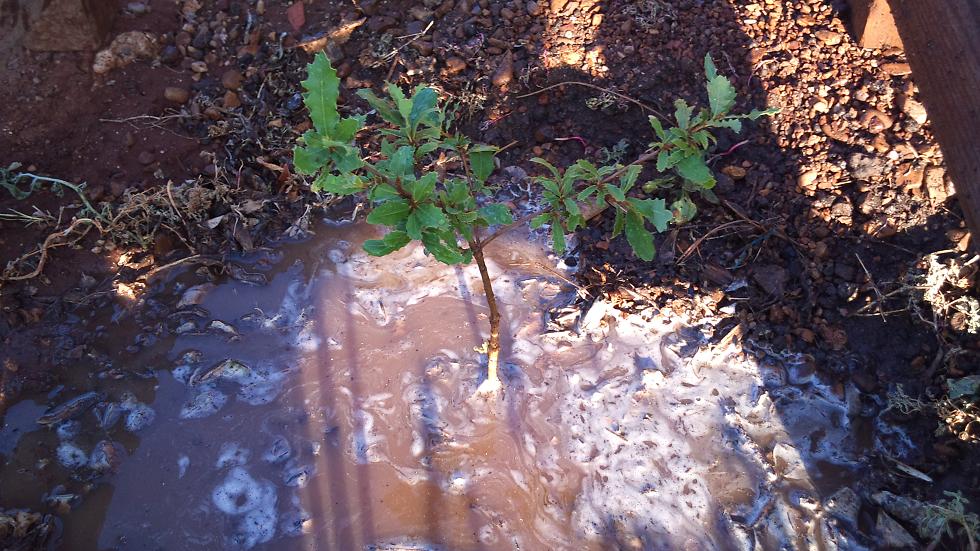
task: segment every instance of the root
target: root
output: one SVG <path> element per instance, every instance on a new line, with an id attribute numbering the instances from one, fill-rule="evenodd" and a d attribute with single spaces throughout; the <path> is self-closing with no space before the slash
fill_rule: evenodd
<path id="1" fill-rule="evenodd" d="M 75 220 L 67 229 L 55 232 L 49 235 L 41 245 L 38 250 L 27 254 L 10 263 L 4 274 L 0 277 L 0 281 L 19 281 L 31 279 L 41 274 L 47 262 L 50 249 L 67 245 L 73 245 L 85 237 L 94 226 L 100 233 L 104 233 L 104 229 L 98 221 L 88 218 L 81 218 Z M 34 270 L 26 274 L 16 275 L 8 275 L 16 265 L 38 254 L 40 257 Z M 69 236 L 80 225 L 87 225 L 82 234 L 70 241 L 61 241 Z"/>

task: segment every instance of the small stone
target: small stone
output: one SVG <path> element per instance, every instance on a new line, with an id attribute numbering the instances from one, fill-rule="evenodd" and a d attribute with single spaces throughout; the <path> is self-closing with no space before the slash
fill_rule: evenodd
<path id="1" fill-rule="evenodd" d="M 946 184 L 946 172 L 943 167 L 935 165 L 929 165 L 924 172 L 924 180 L 930 201 L 934 205 L 939 205 L 945 202 L 951 193 Z"/>
<path id="2" fill-rule="evenodd" d="M 861 504 L 861 499 L 852 489 L 845 487 L 837 491 L 826 501 L 825 506 L 826 511 L 831 515 L 845 523 L 851 528 L 856 528 Z"/>
<path id="3" fill-rule="evenodd" d="M 886 63 L 881 65 L 882 70 L 886 73 L 892 76 L 903 76 L 911 74 L 911 69 L 908 63 L 900 63 L 894 62 L 892 63 Z"/>
<path id="4" fill-rule="evenodd" d="M 881 175 L 885 168 L 884 164 L 879 158 L 866 155 L 859 153 L 854 153 L 848 159 L 847 163 L 852 175 L 855 179 L 867 181 L 874 179 Z"/>
<path id="5" fill-rule="evenodd" d="M 752 278 L 770 297 L 780 297 L 784 294 L 786 285 L 788 281 L 788 272 L 783 268 L 776 265 L 762 265 L 753 271 Z"/>
<path id="6" fill-rule="evenodd" d="M 815 189 L 815 185 L 818 178 L 819 174 L 816 170 L 810 170 L 800 175 L 798 179 L 798 186 L 803 189 L 807 190 L 811 190 Z"/>
<path id="7" fill-rule="evenodd" d="M 925 123 L 928 119 L 928 115 L 923 104 L 907 96 L 902 96 L 899 100 L 901 108 L 906 115 L 920 125 Z"/>
<path id="8" fill-rule="evenodd" d="M 229 69 L 223 73 L 221 81 L 224 87 L 229 90 L 237 90 L 242 85 L 243 76 L 241 72 L 235 69 Z"/>
<path id="9" fill-rule="evenodd" d="M 466 62 L 462 58 L 456 57 L 450 57 L 445 61 L 446 71 L 451 75 L 457 74 L 465 70 L 467 66 Z"/>
<path id="10" fill-rule="evenodd" d="M 526 3 L 525 8 L 529 16 L 534 17 L 540 15 L 541 11 L 541 7 L 539 2 L 533 0 Z"/>
<path id="11" fill-rule="evenodd" d="M 167 45 L 162 50 L 160 54 L 160 62 L 169 66 L 173 66 L 180 62 L 181 56 L 180 51 L 173 45 Z"/>
<path id="12" fill-rule="evenodd" d="M 148 151 L 144 151 L 139 153 L 137 159 L 140 164 L 144 165 L 148 165 L 154 162 L 155 158 L 153 154 Z"/>
<path id="13" fill-rule="evenodd" d="M 169 101 L 180 104 L 186 103 L 189 99 L 190 95 L 188 90 L 178 87 L 166 87 L 164 91 L 164 98 Z"/>
<path id="14" fill-rule="evenodd" d="M 231 90 L 227 90 L 223 98 L 223 106 L 227 109 L 233 109 L 238 107 L 242 104 L 237 94 Z"/>
<path id="15" fill-rule="evenodd" d="M 513 79 L 514 67 L 513 53 L 509 50 L 504 56 L 492 77 L 492 83 L 495 87 L 502 88 L 510 83 Z"/>
<path id="16" fill-rule="evenodd" d="M 746 169 L 736 165 L 729 165 L 722 168 L 722 172 L 730 177 L 734 180 L 741 180 L 745 178 L 747 174 Z"/>
<path id="17" fill-rule="evenodd" d="M 818 39 L 819 39 L 825 44 L 829 46 L 835 46 L 840 44 L 842 40 L 841 34 L 833 31 L 826 30 L 822 30 L 815 33 Z"/>
<path id="18" fill-rule="evenodd" d="M 551 0 L 550 3 L 551 13 L 556 14 L 562 12 L 569 0 Z"/>
<path id="19" fill-rule="evenodd" d="M 860 118 L 861 124 L 867 128 L 869 132 L 876 134 L 890 128 L 893 124 L 893 119 L 888 115 L 876 109 L 869 109 L 862 114 Z"/>
<path id="20" fill-rule="evenodd" d="M 192 63 L 190 67 L 193 72 L 198 73 L 204 73 L 208 71 L 208 67 L 206 63 L 202 61 L 196 61 Z"/>

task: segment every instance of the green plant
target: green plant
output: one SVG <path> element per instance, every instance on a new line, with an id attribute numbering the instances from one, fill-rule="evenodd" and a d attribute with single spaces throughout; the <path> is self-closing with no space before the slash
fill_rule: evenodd
<path id="1" fill-rule="evenodd" d="M 45 184 L 50 185 L 51 191 L 60 197 L 64 194 L 64 189 L 69 189 L 77 195 L 83 204 L 82 210 L 88 212 L 95 218 L 102 220 L 106 220 L 105 214 L 95 209 L 84 194 L 85 183 L 75 184 L 60 179 L 37 175 L 27 172 L 19 171 L 21 164 L 15 162 L 4 168 L 0 167 L 0 185 L 16 200 L 25 200 L 34 192 L 41 189 Z M 33 217 L 13 211 L 14 215 L 13 219 L 31 220 L 38 223 Z M 26 189 L 22 188 L 26 184 Z"/>
<path id="2" fill-rule="evenodd" d="M 974 513 L 966 513 L 966 506 L 970 502 L 959 492 L 953 492 L 947 491 L 943 493 L 950 499 L 942 499 L 935 503 L 926 504 L 919 520 L 918 531 L 922 537 L 929 539 L 934 543 L 929 547 L 933 549 L 943 536 L 953 537 L 957 531 L 965 536 L 972 551 L 976 549 L 978 532 L 980 534 L 980 518 Z M 957 524 L 959 529 L 954 530 Z"/>
<path id="3" fill-rule="evenodd" d="M 727 79 L 718 75 L 709 56 L 705 61 L 710 109 L 695 114 L 683 100 L 675 103 L 677 126 L 664 129 L 659 119 L 649 119 L 658 138 L 645 153 L 628 165 L 613 164 L 598 166 L 582 158 L 563 171 L 541 158 L 530 159 L 548 172 L 533 179 L 543 188 L 545 209 L 515 222 L 507 205 L 493 200 L 496 189 L 489 181 L 498 147 L 475 143 L 453 130 L 454 111 L 441 105 L 435 89 L 418 85 L 409 97 L 397 85 L 387 85 L 387 98 L 380 98 L 368 89 L 357 92 L 387 125 L 368 138 L 380 138 L 378 156 L 364 156 L 355 138 L 364 127 L 365 116 L 341 117 L 337 107 L 340 81 L 325 55 L 320 54 L 309 64 L 304 97 L 313 125 L 293 152 L 296 171 L 313 177 L 312 189 L 340 196 L 364 194 L 372 207 L 366 222 L 389 228 L 382 239 L 366 240 L 363 248 L 371 255 L 384 256 L 418 240 L 435 259 L 448 264 L 477 262 L 490 312 L 490 336 L 486 346 L 489 373 L 480 391 L 500 389 L 498 374 L 500 317 L 484 256 L 484 247 L 502 233 L 527 221 L 534 228 L 550 224 L 553 247 L 559 255 L 566 250 L 565 234 L 585 225 L 587 219 L 609 206 L 615 209 L 614 236 L 623 232 L 638 258 L 649 260 L 655 255 L 652 231 L 664 232 L 671 222 L 682 223 L 693 217 L 695 210 L 688 191 L 707 191 L 715 184 L 704 155 L 715 139 L 711 131 L 722 127 L 740 131 L 740 118 L 755 119 L 772 111 L 757 111 L 744 115 L 731 115 L 736 90 Z M 631 195 L 645 163 L 657 159 L 657 171 L 675 173 L 685 182 L 670 211 L 664 199 Z M 483 233 L 493 227 L 498 228 L 487 236 Z"/>

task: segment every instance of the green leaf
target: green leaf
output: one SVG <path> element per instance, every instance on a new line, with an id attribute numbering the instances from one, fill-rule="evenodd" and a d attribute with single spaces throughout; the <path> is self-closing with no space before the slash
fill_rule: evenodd
<path id="1" fill-rule="evenodd" d="M 705 55 L 704 64 L 706 76 L 709 81 L 715 78 L 718 74 L 717 70 L 710 53 Z"/>
<path id="2" fill-rule="evenodd" d="M 714 186 L 715 180 L 710 169 L 701 156 L 687 155 L 676 166 L 678 174 L 685 179 L 694 183 L 702 187 L 709 188 Z"/>
<path id="3" fill-rule="evenodd" d="M 314 57 L 314 61 L 307 66 L 307 79 L 301 82 L 306 92 L 303 96 L 305 105 L 309 111 L 315 128 L 322 134 L 331 135 L 339 117 L 336 104 L 339 93 L 339 86 L 340 80 L 325 53 L 321 52 Z"/>
<path id="4" fill-rule="evenodd" d="M 561 177 L 559 172 L 557 168 L 546 160 L 541 158 L 536 157 L 531 159 L 531 162 L 538 164 L 547 168 L 552 175 L 553 178 L 557 180 Z"/>
<path id="5" fill-rule="evenodd" d="M 307 147 L 298 146 L 294 148 L 294 166 L 299 174 L 308 175 L 313 175 L 326 164 L 327 156 L 327 151 L 320 147 L 307 146 Z"/>
<path id="6" fill-rule="evenodd" d="M 377 240 L 366 240 L 363 245 L 363 249 L 371 256 L 384 256 L 400 249 L 406 245 L 411 241 L 410 237 L 404 231 L 392 231 L 385 235 L 383 239 Z"/>
<path id="7" fill-rule="evenodd" d="M 422 202 L 430 198 L 434 192 L 438 176 L 435 172 L 425 174 L 421 179 L 413 181 L 405 181 L 404 186 L 415 202 Z"/>
<path id="8" fill-rule="evenodd" d="M 622 189 L 612 184 L 607 184 L 604 188 L 608 195 L 613 197 L 616 201 L 625 201 L 626 199 L 625 194 Z"/>
<path id="9" fill-rule="evenodd" d="M 395 105 L 403 120 L 407 122 L 410 121 L 410 116 L 412 111 L 413 103 L 411 99 L 405 97 L 404 93 L 399 87 L 392 83 L 388 83 L 387 88 L 390 96 L 394 101 Z"/>
<path id="10" fill-rule="evenodd" d="M 707 88 L 710 108 L 713 116 L 718 117 L 726 113 L 734 106 L 736 97 L 736 90 L 729 80 L 725 76 L 717 75 L 708 81 Z"/>
<path id="11" fill-rule="evenodd" d="M 464 254 L 455 242 L 449 243 L 445 240 L 446 235 L 432 231 L 425 231 L 421 239 L 425 247 L 426 251 L 439 261 L 449 265 L 456 264 L 465 263 L 469 261 L 469 255 Z"/>
<path id="12" fill-rule="evenodd" d="M 410 146 L 401 146 L 395 152 L 388 161 L 388 169 L 391 175 L 398 177 L 413 174 L 414 164 L 414 149 Z"/>
<path id="13" fill-rule="evenodd" d="M 639 175 L 642 170 L 642 166 L 638 164 L 635 164 L 628 166 L 625 172 L 620 179 L 621 187 L 624 192 L 628 192 L 635 184 Z"/>
<path id="14" fill-rule="evenodd" d="M 369 198 L 373 201 L 381 201 L 391 199 L 399 198 L 400 194 L 394 186 L 385 183 L 376 186 L 370 191 Z"/>
<path id="15" fill-rule="evenodd" d="M 313 181 L 312 188 L 315 191 L 321 191 L 342 196 L 352 195 L 364 190 L 365 186 L 363 181 L 355 174 L 348 173 L 336 175 L 323 172 Z"/>
<path id="16" fill-rule="evenodd" d="M 711 126 L 722 128 L 728 128 L 732 130 L 737 133 L 740 133 L 742 128 L 742 122 L 735 118 L 726 118 L 715 121 Z"/>
<path id="17" fill-rule="evenodd" d="M 558 186 L 556 182 L 547 178 L 541 177 L 538 180 L 541 185 L 548 191 L 555 195 L 559 195 L 560 193 Z"/>
<path id="18" fill-rule="evenodd" d="M 385 121 L 397 126 L 402 126 L 404 123 L 404 119 L 391 103 L 378 97 L 369 89 L 362 89 L 357 91 L 357 95 L 368 102 L 368 103 L 378 114 Z"/>
<path id="19" fill-rule="evenodd" d="M 671 204 L 671 210 L 673 214 L 673 219 L 676 224 L 683 224 L 692 220 L 697 215 L 697 207 L 689 197 L 685 194 Z"/>
<path id="20" fill-rule="evenodd" d="M 408 216 L 411 209 L 409 203 L 405 200 L 400 198 L 387 201 L 374 208 L 367 217 L 367 222 L 371 224 L 378 224 L 390 226 L 395 226 L 405 220 Z"/>
<path id="21" fill-rule="evenodd" d="M 780 113 L 781 110 L 778 108 L 769 108 L 762 110 L 755 110 L 751 111 L 748 115 L 743 115 L 750 120 L 755 120 L 761 117 L 766 116 L 771 116 Z"/>
<path id="22" fill-rule="evenodd" d="M 664 232 L 667 228 L 669 223 L 673 218 L 672 212 L 666 208 L 665 199 L 644 199 L 630 198 L 628 201 L 642 217 L 650 221 L 659 232 Z"/>
<path id="23" fill-rule="evenodd" d="M 433 113 L 437 113 L 438 93 L 433 89 L 420 84 L 415 90 L 411 100 L 412 102 L 412 107 L 408 117 L 409 124 L 415 128 L 420 122 L 426 122 L 433 125 L 438 119 L 431 116 Z"/>
<path id="24" fill-rule="evenodd" d="M 564 229 L 562 226 L 560 216 L 556 213 L 552 213 L 552 222 L 551 229 L 553 245 L 553 249 L 557 255 L 563 255 L 565 252 L 567 247 L 564 234 Z"/>
<path id="25" fill-rule="evenodd" d="M 494 169 L 494 157 L 499 149 L 495 147 L 481 144 L 475 144 L 470 150 L 469 155 L 471 168 L 475 177 L 481 182 L 485 182 Z"/>
<path id="26" fill-rule="evenodd" d="M 662 141 L 667 140 L 667 135 L 665 131 L 661 122 L 656 116 L 649 116 L 649 120 L 658 138 Z"/>
<path id="27" fill-rule="evenodd" d="M 550 213 L 545 213 L 536 216 L 532 218 L 529 225 L 531 229 L 537 229 L 548 223 L 550 219 Z"/>
<path id="28" fill-rule="evenodd" d="M 687 130 L 690 124 L 690 120 L 693 110 L 683 99 L 679 99 L 674 102 L 675 108 L 675 116 L 678 126 L 682 130 Z"/>
<path id="29" fill-rule="evenodd" d="M 655 250 L 652 234 L 645 229 L 643 219 L 637 212 L 631 210 L 626 214 L 625 231 L 627 239 L 635 254 L 641 259 L 645 261 L 650 261 L 654 258 Z"/>
<path id="30" fill-rule="evenodd" d="M 495 203 L 483 207 L 478 210 L 480 214 L 490 225 L 503 225 L 510 224 L 514 221 L 512 215 L 509 209 L 505 204 L 499 203 Z"/>
<path id="31" fill-rule="evenodd" d="M 449 180 L 445 185 L 448 201 L 453 204 L 459 204 L 464 202 L 468 195 L 468 189 L 465 183 L 458 180 Z"/>
<path id="32" fill-rule="evenodd" d="M 418 206 L 412 214 L 416 216 L 420 222 L 422 228 L 429 228 L 446 229 L 449 225 L 448 220 L 442 210 L 432 203 L 425 203 Z"/>
<path id="33" fill-rule="evenodd" d="M 596 192 L 598 188 L 596 185 L 590 185 L 583 189 L 577 196 L 577 200 L 582 201 L 586 200 Z"/>
<path id="34" fill-rule="evenodd" d="M 624 212 L 620 209 L 616 209 L 615 213 L 615 217 L 614 224 L 611 237 L 614 238 L 621 234 L 623 232 L 625 223 L 625 216 Z"/>

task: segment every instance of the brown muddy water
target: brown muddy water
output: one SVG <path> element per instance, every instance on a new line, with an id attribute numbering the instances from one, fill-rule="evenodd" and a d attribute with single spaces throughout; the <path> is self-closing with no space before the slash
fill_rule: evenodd
<path id="1" fill-rule="evenodd" d="M 253 285 L 231 280 L 201 286 L 193 272 L 173 275 L 164 294 L 90 323 L 101 335 L 103 356 L 81 360 L 72 385 L 9 406 L 0 429 L 0 505 L 55 513 L 59 532 L 53 546 L 62 549 L 416 549 L 491 550 L 860 548 L 822 503 L 860 474 L 870 432 L 853 388 L 828 385 L 800 358 L 768 354 L 763 362 L 733 347 L 710 346 L 717 318 L 691 326 L 683 316 L 653 309 L 627 316 L 598 301 L 567 331 L 549 324 L 548 312 L 571 302 L 576 291 L 532 239 L 500 240 L 493 249 L 491 270 L 504 317 L 505 394 L 490 400 L 473 394 L 483 375 L 476 347 L 488 329 L 477 269 L 442 266 L 413 247 L 379 260 L 359 250 L 370 229 L 324 226 L 309 241 L 244 259 L 250 270 L 266 273 L 268 285 Z"/>

